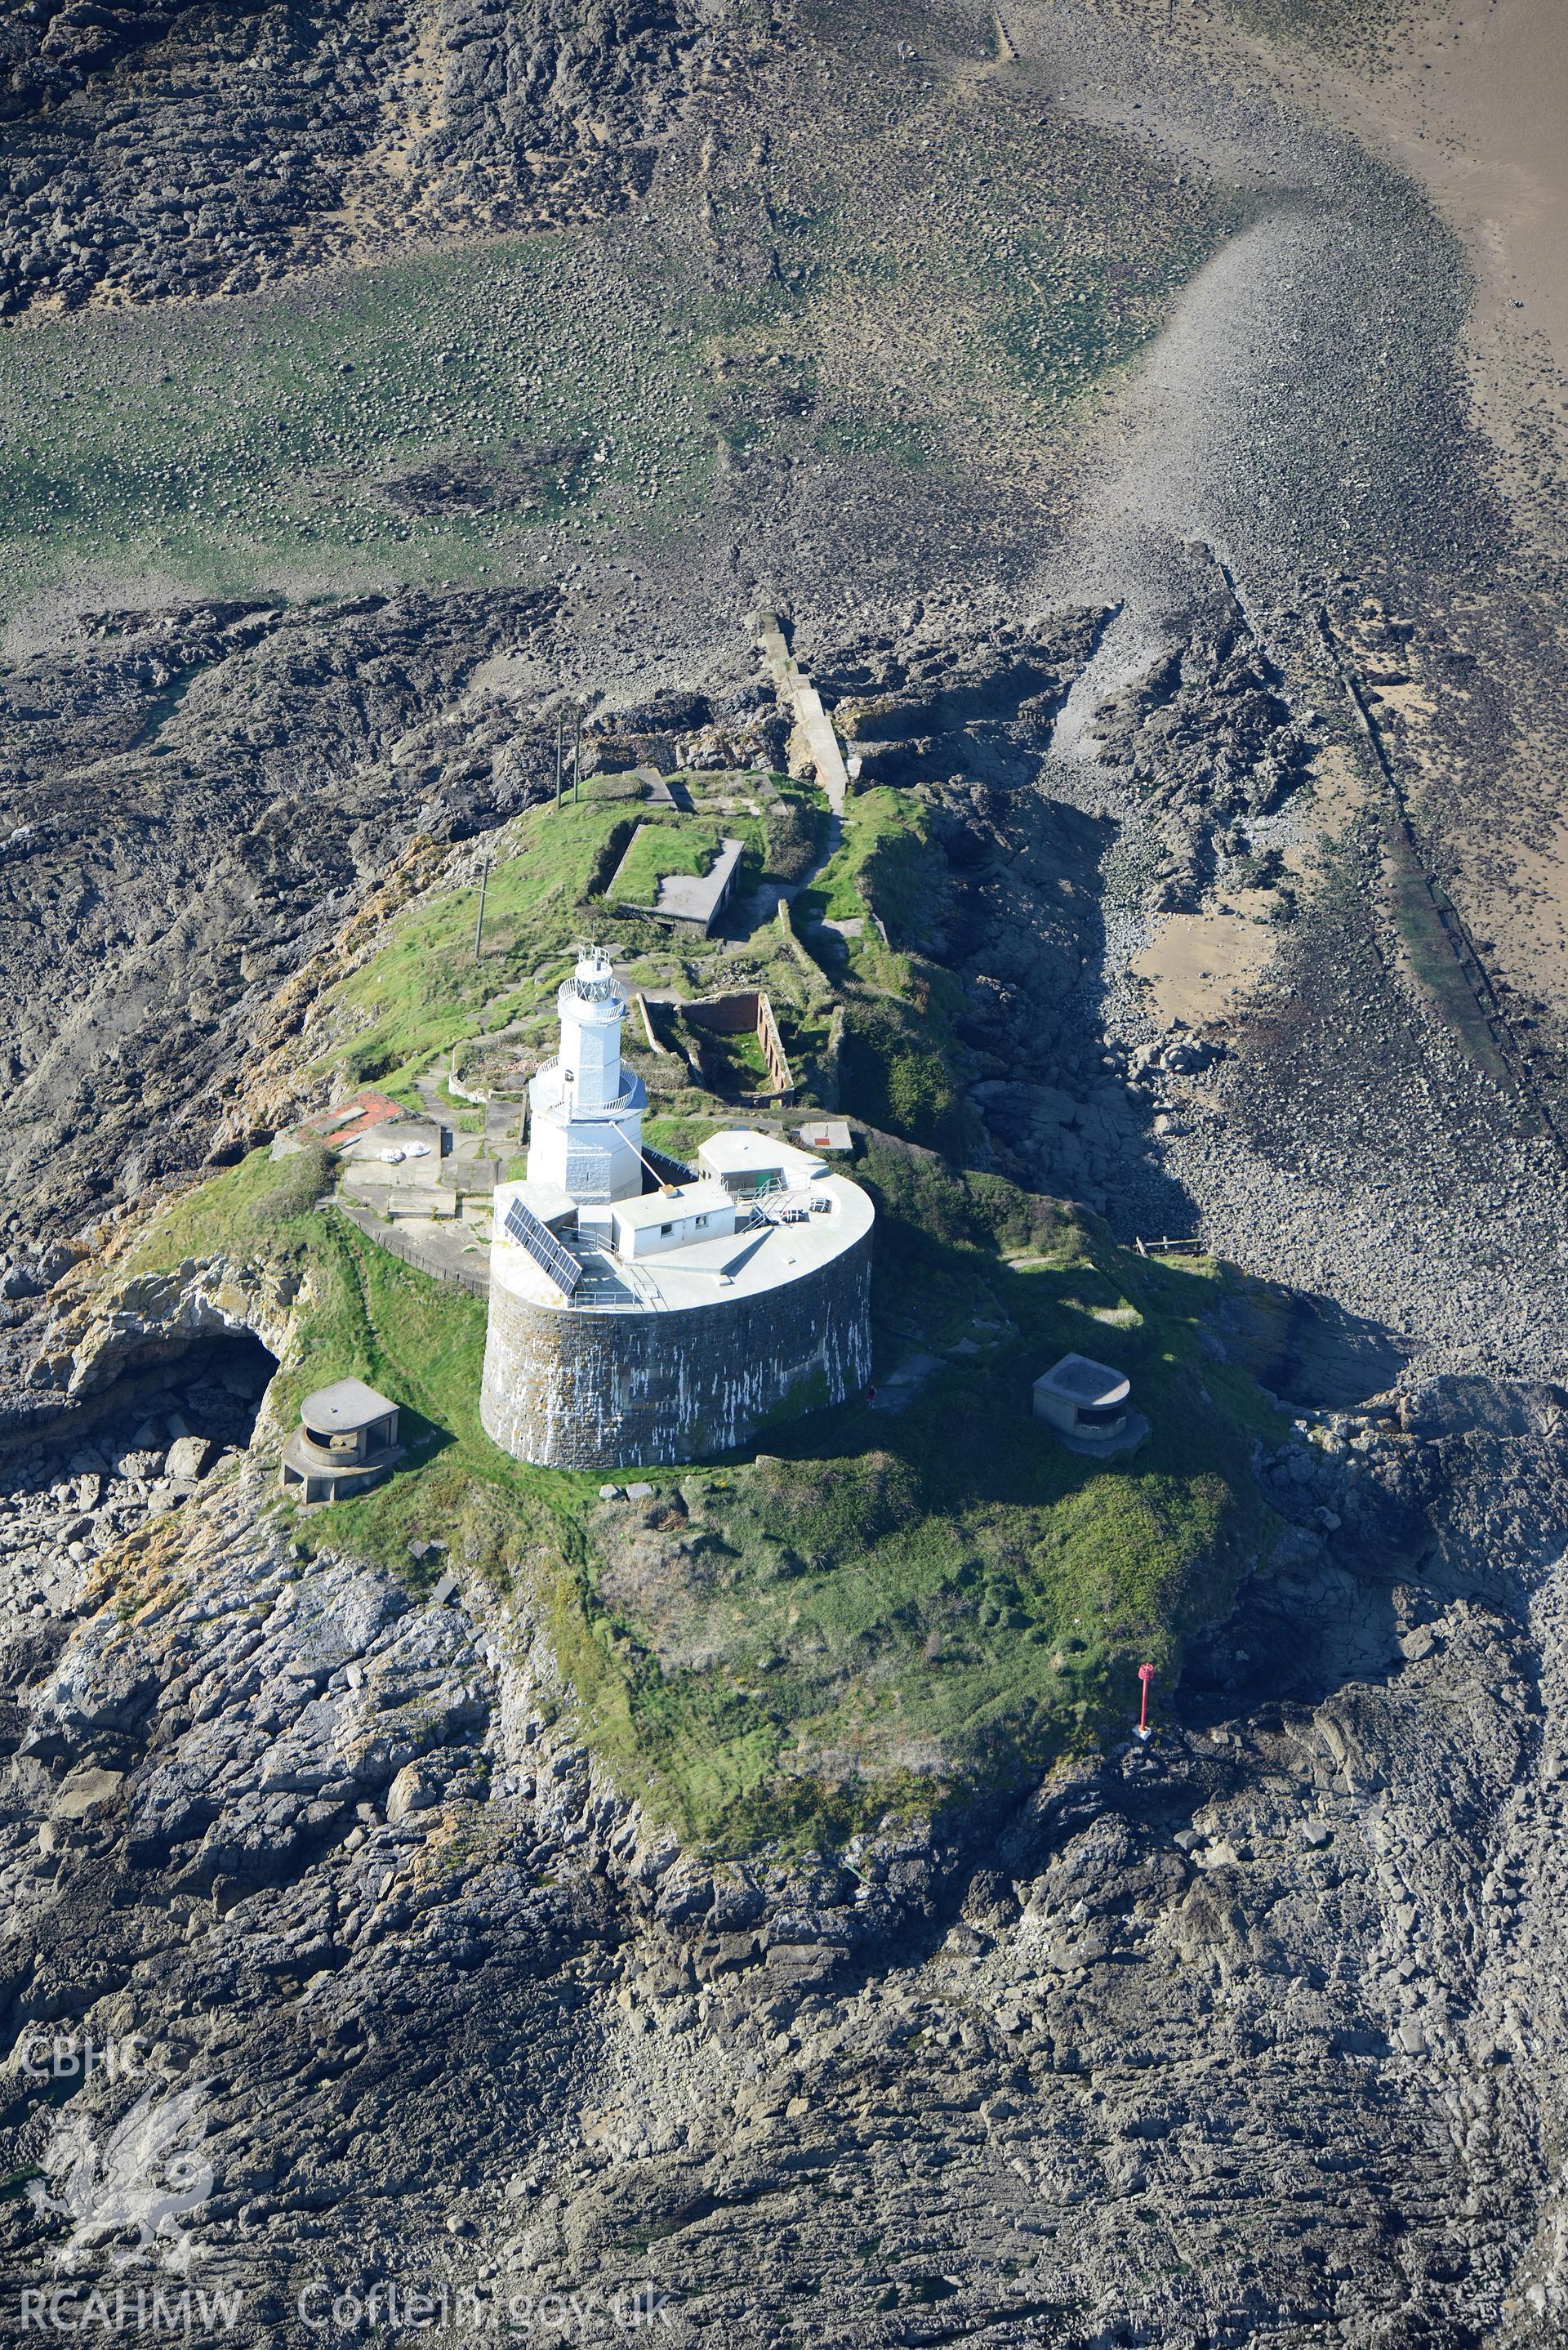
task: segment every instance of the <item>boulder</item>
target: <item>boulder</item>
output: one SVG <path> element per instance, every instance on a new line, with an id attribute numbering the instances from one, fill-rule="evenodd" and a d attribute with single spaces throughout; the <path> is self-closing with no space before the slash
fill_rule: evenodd
<path id="1" fill-rule="evenodd" d="M 417 1813 L 436 1807 L 442 1789 L 430 1770 L 412 1761 L 399 1771 L 389 1788 L 386 1802 L 386 1816 L 389 1825 L 397 1825 Z"/>
<path id="2" fill-rule="evenodd" d="M 119 1772 L 89 1767 L 79 1767 L 70 1772 L 62 1783 L 52 1810 L 56 1820 L 80 1821 L 112 1807 L 119 1796 L 125 1774 Z"/>
<path id="3" fill-rule="evenodd" d="M 165 1462 L 166 1474 L 177 1482 L 197 1482 L 205 1475 L 216 1457 L 216 1449 L 210 1440 L 199 1435 L 186 1435 L 178 1438 L 170 1447 Z"/>
<path id="4" fill-rule="evenodd" d="M 46 1734 L 55 1731 L 73 1739 L 97 1731 L 130 1731 L 151 1711 L 158 1690 L 158 1674 L 152 1659 L 139 1638 L 107 1615 L 92 1619 L 70 1643 L 52 1676 L 43 1684 L 36 1708 L 38 1729 Z"/>

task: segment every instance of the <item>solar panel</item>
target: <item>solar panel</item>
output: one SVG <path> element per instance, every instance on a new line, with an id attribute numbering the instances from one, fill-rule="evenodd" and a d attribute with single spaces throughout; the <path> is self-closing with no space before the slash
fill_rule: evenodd
<path id="1" fill-rule="evenodd" d="M 563 1295 L 570 1298 L 582 1276 L 582 1269 L 577 1261 L 549 1229 L 518 1199 L 514 1199 L 506 1211 L 503 1228 L 507 1237 L 524 1248 Z"/>

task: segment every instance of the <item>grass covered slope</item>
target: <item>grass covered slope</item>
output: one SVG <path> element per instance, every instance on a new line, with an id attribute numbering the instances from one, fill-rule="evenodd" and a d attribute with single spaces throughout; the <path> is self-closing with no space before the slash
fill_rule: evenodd
<path id="1" fill-rule="evenodd" d="M 583 1730 L 621 1779 L 690 1839 L 722 1851 L 840 1835 L 900 1804 L 924 1805 L 1012 1782 L 1125 1721 L 1143 1656 L 1175 1674 L 1185 1633 L 1219 1611 L 1267 1532 L 1247 1460 L 1267 1411 L 1246 1376 L 1208 1358 L 1198 1328 L 1220 1281 L 1213 1269 L 1158 1265 L 1100 1241 L 1067 1210 L 990 1177 L 957 1177 L 930 1156 L 882 1141 L 860 1166 L 880 1208 L 874 1312 L 879 1378 L 914 1352 L 929 1372 L 901 1413 L 855 1405 L 806 1418 L 727 1461 L 650 1473 L 652 1503 L 599 1502 L 597 1477 L 531 1469 L 497 1451 L 477 1424 L 484 1306 L 408 1268 L 327 1211 L 302 1207 L 298 1160 L 273 1165 L 260 1153 L 181 1201 L 146 1237 L 132 1271 L 208 1253 L 293 1260 L 306 1280 L 279 1402 L 288 1415 L 313 1386 L 356 1372 L 402 1404 L 408 1462 L 380 1492 L 299 1518 L 310 1545 L 359 1551 L 412 1575 L 409 1544 L 434 1537 L 543 1619 L 580 1705 Z M 1064 1452 L 1030 1414 L 1031 1378 L 1069 1347 L 1104 1354 L 1128 1369 L 1154 1434 L 1132 1458 L 1100 1465 Z"/>
<path id="2" fill-rule="evenodd" d="M 1186 1635 L 1220 1612 L 1269 1530 L 1249 1461 L 1271 1412 L 1247 1375 L 1205 1351 L 1200 1326 L 1224 1277 L 1207 1263 L 1159 1264 L 1116 1247 L 1092 1219 L 963 1163 L 979 1137 L 966 1096 L 958 982 L 917 945 L 939 914 L 944 868 L 919 795 L 881 788 L 850 798 L 832 858 L 797 895 L 794 921 L 861 914 L 832 981 L 774 915 L 772 892 L 739 895 L 722 939 L 679 938 L 603 900 L 632 821 L 619 801 L 533 810 L 496 842 L 483 956 L 472 958 L 473 890 L 429 892 L 389 918 L 368 960 L 319 987 L 296 1049 L 311 1069 L 411 1090 L 456 1037 L 503 1031 L 529 1048 L 554 1045 L 554 993 L 576 936 L 600 935 L 634 981 L 693 995 L 753 981 L 767 985 L 806 1081 L 865 1125 L 856 1172 L 877 1201 L 873 1303 L 876 1397 L 803 1418 L 727 1459 L 648 1472 L 652 1499 L 600 1501 L 600 1477 L 531 1469 L 497 1451 L 478 1423 L 484 1305 L 409 1268 L 317 1200 L 328 1175 L 320 1153 L 272 1162 L 261 1152 L 166 1209 L 129 1261 L 134 1273 L 210 1255 L 290 1262 L 301 1280 L 280 1400 L 288 1417 L 309 1388 L 356 1372 L 402 1405 L 408 1461 L 380 1492 L 299 1518 L 302 1540 L 373 1555 L 408 1575 L 411 1544 L 436 1537 L 545 1626 L 587 1735 L 620 1779 L 689 1839 L 722 1851 L 844 1835 L 899 1805 L 924 1806 L 1012 1783 L 1127 1722 L 1146 1657 L 1171 1686 Z M 1033 1379 L 1070 1349 L 1126 1369 L 1153 1431 L 1137 1453 L 1101 1462 L 1065 1452 L 1032 1414 Z M 774 777 L 690 777 L 697 806 L 665 837 L 699 841 L 714 823 L 704 795 L 725 799 L 764 880 L 813 812 L 811 795 Z M 680 1152 L 734 1114 L 675 1054 L 643 1054 L 630 1021 L 626 1039 L 657 1091 L 649 1138 Z"/>
<path id="3" fill-rule="evenodd" d="M 618 1750 L 654 1768 L 689 1834 L 810 1835 L 866 1825 L 888 1805 L 1009 1783 L 1111 1729 L 1136 1701 L 1135 1664 L 1147 1656 L 1172 1673 L 1185 1633 L 1221 1610 L 1266 1531 L 1247 1462 L 1266 1408 L 1246 1377 L 1209 1362 L 1197 1331 L 1220 1280 L 1213 1269 L 1155 1265 L 1096 1241 L 1069 1211 L 992 1178 L 956 1177 L 934 1159 L 880 1142 L 859 1166 L 879 1208 L 873 1315 L 880 1380 L 900 1362 L 929 1365 L 910 1402 L 898 1412 L 857 1403 L 794 1423 L 735 1462 L 659 1480 L 659 1497 L 639 1513 L 615 1503 L 593 1512 L 585 1578 L 601 1655 L 578 1652 L 573 1670 Z M 1137 1455 L 1103 1465 L 1065 1452 L 1031 1416 L 1032 1378 L 1069 1347 L 1107 1356 L 1130 1371 L 1155 1432 Z"/>
<path id="4" fill-rule="evenodd" d="M 452 1046 L 505 1032 L 554 1050 L 556 990 L 573 964 L 573 941 L 592 933 L 609 939 L 633 985 L 673 985 L 701 994 L 711 967 L 716 987 L 765 986 L 798 1049 L 809 1055 L 826 1044 L 829 987 L 809 961 L 791 950 L 776 921 L 762 920 L 746 941 L 714 943 L 614 909 L 605 896 L 642 816 L 609 795 L 533 809 L 515 822 L 498 843 L 488 874 L 481 953 L 473 952 L 479 887 L 451 889 L 420 898 L 389 926 L 374 955 L 340 977 L 326 971 L 306 1026 L 305 1049 L 311 1069 L 351 1087 L 371 1082 L 414 1103 L 413 1081 L 448 1057 Z M 742 899 L 764 875 L 779 879 L 774 844 L 787 861 L 799 824 L 815 813 L 806 788 L 758 773 L 740 781 L 763 813 L 706 816 L 703 802 L 711 779 L 692 777 L 697 813 L 689 821 L 644 826 L 657 845 L 649 855 L 667 871 L 702 868 L 723 830 L 746 845 L 736 891 Z M 650 1080 L 650 1092 L 680 1091 L 684 1065 L 653 1066 L 633 1021 L 623 1037 L 627 1054 Z"/>

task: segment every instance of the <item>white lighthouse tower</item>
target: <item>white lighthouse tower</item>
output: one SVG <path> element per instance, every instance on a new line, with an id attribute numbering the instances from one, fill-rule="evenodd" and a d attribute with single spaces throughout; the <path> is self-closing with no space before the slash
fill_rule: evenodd
<path id="1" fill-rule="evenodd" d="M 557 993 L 561 1028 L 559 1054 L 531 1080 L 528 1181 L 557 1187 L 579 1203 L 607 1202 L 639 1195 L 642 1191 L 641 1122 L 648 1097 L 641 1077 L 623 1070 L 619 1044 L 627 998 L 602 949 L 590 946 Z"/>

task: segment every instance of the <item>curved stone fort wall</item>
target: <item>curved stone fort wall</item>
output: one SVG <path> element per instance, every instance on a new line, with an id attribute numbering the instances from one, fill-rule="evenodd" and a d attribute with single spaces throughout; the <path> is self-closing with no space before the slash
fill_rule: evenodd
<path id="1" fill-rule="evenodd" d="M 771 1421 L 843 1400 L 870 1376 L 868 1232 L 839 1256 L 796 1280 L 759 1293 L 685 1309 L 595 1311 L 537 1305 L 493 1284 L 480 1411 L 485 1431 L 512 1455 L 538 1464 L 586 1470 L 651 1466 L 710 1455 L 747 1441 Z"/>

